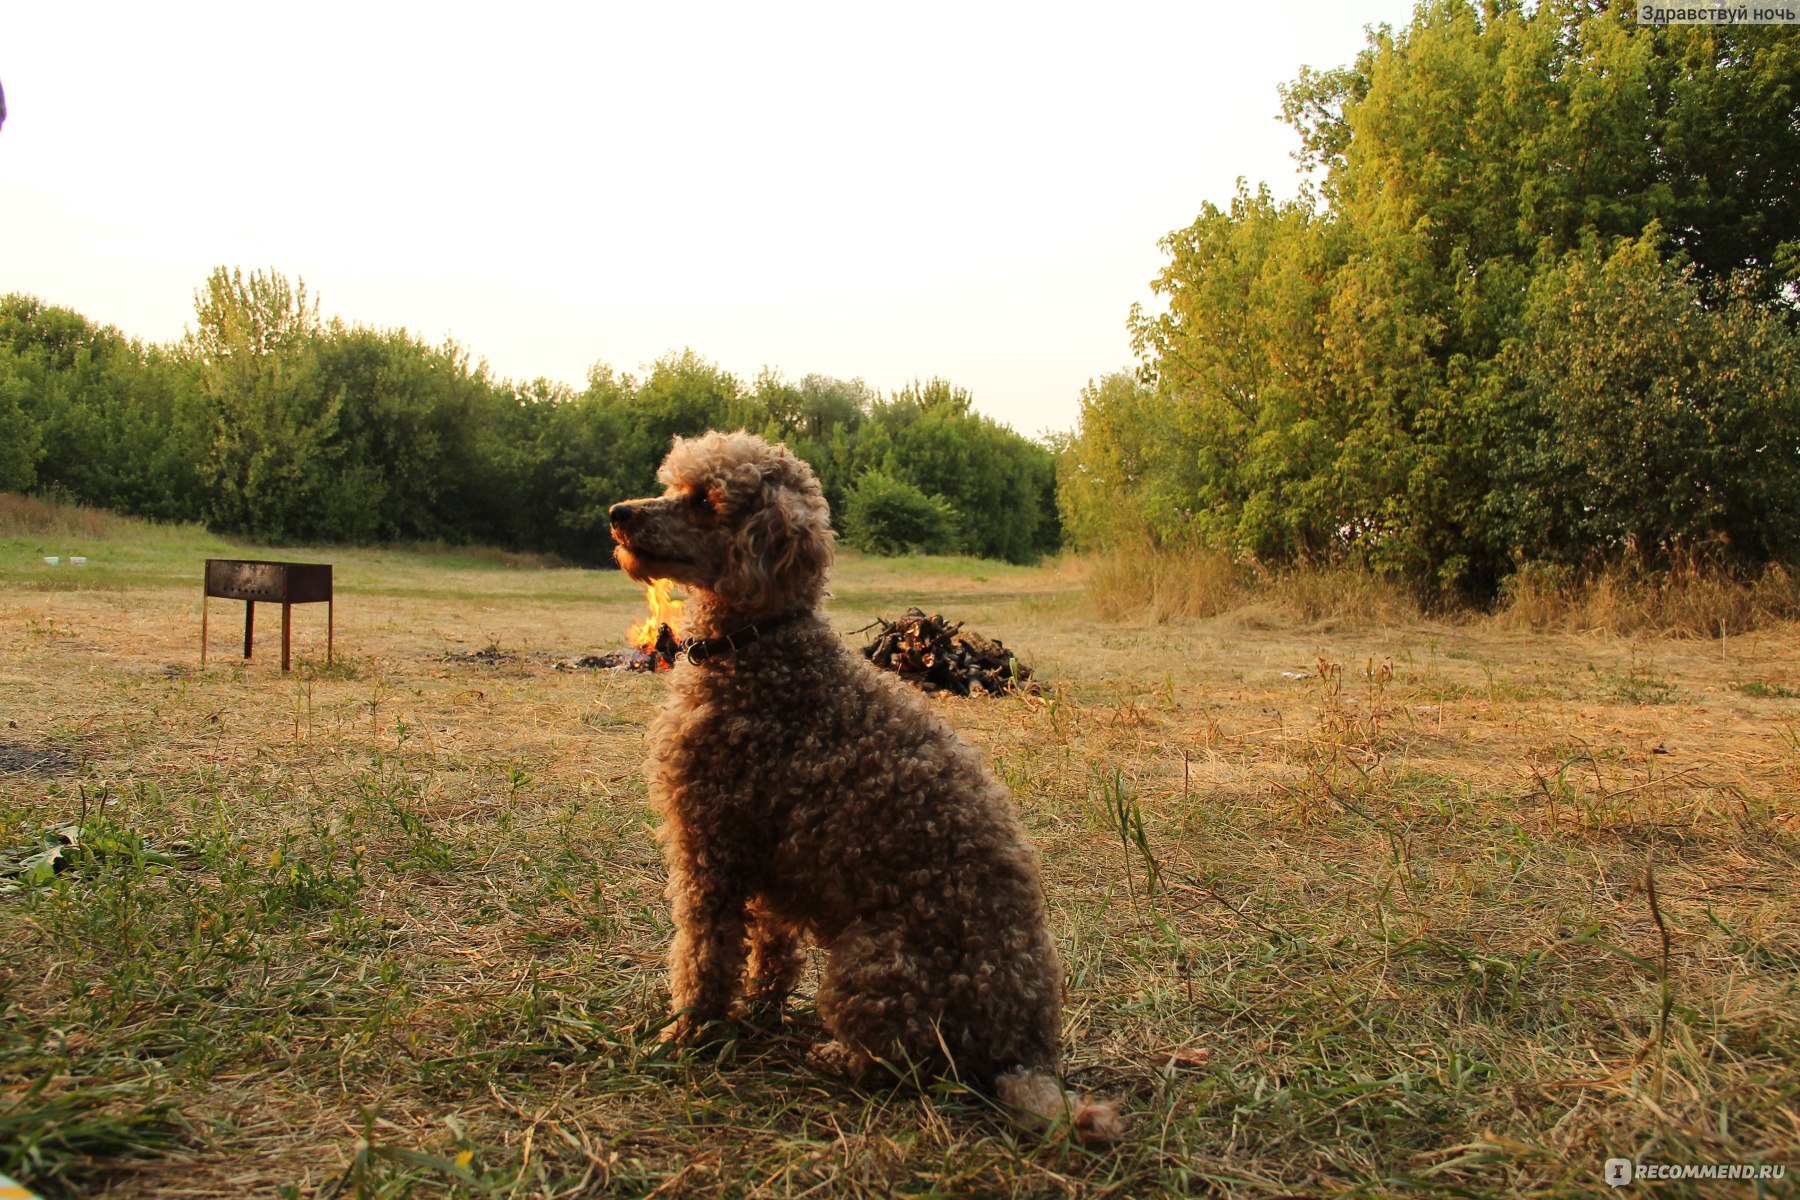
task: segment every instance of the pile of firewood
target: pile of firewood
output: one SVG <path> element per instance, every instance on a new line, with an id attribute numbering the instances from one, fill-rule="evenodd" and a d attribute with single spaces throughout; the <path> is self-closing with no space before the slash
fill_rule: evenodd
<path id="1" fill-rule="evenodd" d="M 998 641 L 973 632 L 964 632 L 962 623 L 948 624 L 941 615 L 929 615 L 913 607 L 900 620 L 891 623 L 880 619 L 870 629 L 879 628 L 862 652 L 876 667 L 893 672 L 926 692 L 948 692 L 964 697 L 978 691 L 995 695 L 1008 689 L 1033 690 L 1031 671 Z"/>

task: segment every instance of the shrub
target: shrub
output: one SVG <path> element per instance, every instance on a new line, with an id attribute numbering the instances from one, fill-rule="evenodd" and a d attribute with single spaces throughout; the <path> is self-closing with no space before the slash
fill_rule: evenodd
<path id="1" fill-rule="evenodd" d="M 955 510 L 941 497 L 927 494 L 911 483 L 873 469 L 863 474 L 847 495 L 843 522 L 847 543 L 856 548 L 877 555 L 897 555 L 911 552 L 954 553 L 962 547 Z"/>

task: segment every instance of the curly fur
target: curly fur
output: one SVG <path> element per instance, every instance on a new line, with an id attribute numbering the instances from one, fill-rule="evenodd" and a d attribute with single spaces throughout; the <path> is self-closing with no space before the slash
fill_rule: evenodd
<path id="1" fill-rule="evenodd" d="M 756 628 L 756 640 L 716 659 L 679 665 L 650 732 L 650 789 L 661 816 L 675 934 L 670 956 L 671 1038 L 691 1040 L 742 1002 L 751 1009 L 778 1006 L 799 980 L 803 939 L 814 938 L 828 953 L 815 1006 L 834 1040 L 814 1049 L 815 1064 L 856 1075 L 878 1062 L 900 1071 L 947 1071 L 994 1094 L 1033 1121 L 1069 1121 L 1086 1140 L 1111 1140 L 1119 1131 L 1113 1107 L 1067 1095 L 1056 1080 L 1061 974 L 1043 918 L 1038 862 L 1005 792 L 976 755 L 912 689 L 851 653 L 820 612 L 833 546 L 827 504 L 809 467 L 785 448 L 740 431 L 678 440 L 660 470 L 664 496 L 618 504 L 611 511 L 617 560 L 634 579 L 671 578 L 689 589 L 687 637 L 707 638 Z"/>

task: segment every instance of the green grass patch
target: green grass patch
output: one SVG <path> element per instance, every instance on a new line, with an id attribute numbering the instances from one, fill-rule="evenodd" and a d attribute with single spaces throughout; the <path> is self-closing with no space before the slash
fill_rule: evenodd
<path id="1" fill-rule="evenodd" d="M 1739 694 L 1758 699 L 1793 699 L 1800 698 L 1800 691 L 1781 685 L 1755 680 L 1733 682 L 1730 687 Z"/>

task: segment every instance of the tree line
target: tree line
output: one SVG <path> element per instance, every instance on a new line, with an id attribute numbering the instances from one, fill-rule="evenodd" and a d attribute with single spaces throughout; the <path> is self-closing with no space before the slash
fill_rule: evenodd
<path id="1" fill-rule="evenodd" d="M 811 374 L 794 383 L 770 371 L 746 383 L 689 351 L 664 356 L 640 378 L 596 364 L 581 391 L 542 378 L 523 384 L 497 379 L 456 344 L 429 345 L 409 333 L 325 320 L 304 286 L 277 273 L 219 268 L 196 294 L 195 324 L 176 345 L 148 344 L 26 295 L 0 298 L 0 490 L 47 492 L 119 512 L 163 520 L 202 520 L 214 530 L 271 543 L 475 542 L 551 553 L 586 564 L 610 560 L 606 510 L 616 500 L 660 491 L 653 475 L 673 436 L 740 426 L 786 442 L 814 466 L 848 543 L 878 554 L 923 550 L 1031 562 L 1060 544 L 1052 451 L 973 411 L 970 393 L 938 378 L 883 396 L 861 382 Z"/>
<path id="2" fill-rule="evenodd" d="M 1282 91 L 1283 118 L 1299 134 L 1300 196 L 1284 202 L 1249 186 L 1163 241 L 1169 261 L 1154 285 L 1167 308 L 1132 311 L 1131 328 L 1142 369 L 1097 380 L 1083 394 L 1080 426 L 1058 456 L 1064 526 L 1075 543 L 1212 547 L 1258 563 L 1355 562 L 1441 595 L 1488 598 L 1519 570 L 1571 573 L 1624 557 L 1662 565 L 1696 555 L 1742 567 L 1795 560 L 1800 541 L 1800 40 L 1784 27 L 1638 26 L 1633 8 L 1594 0 L 1430 0 L 1401 32 L 1378 28 L 1352 66 L 1302 74 Z"/>

